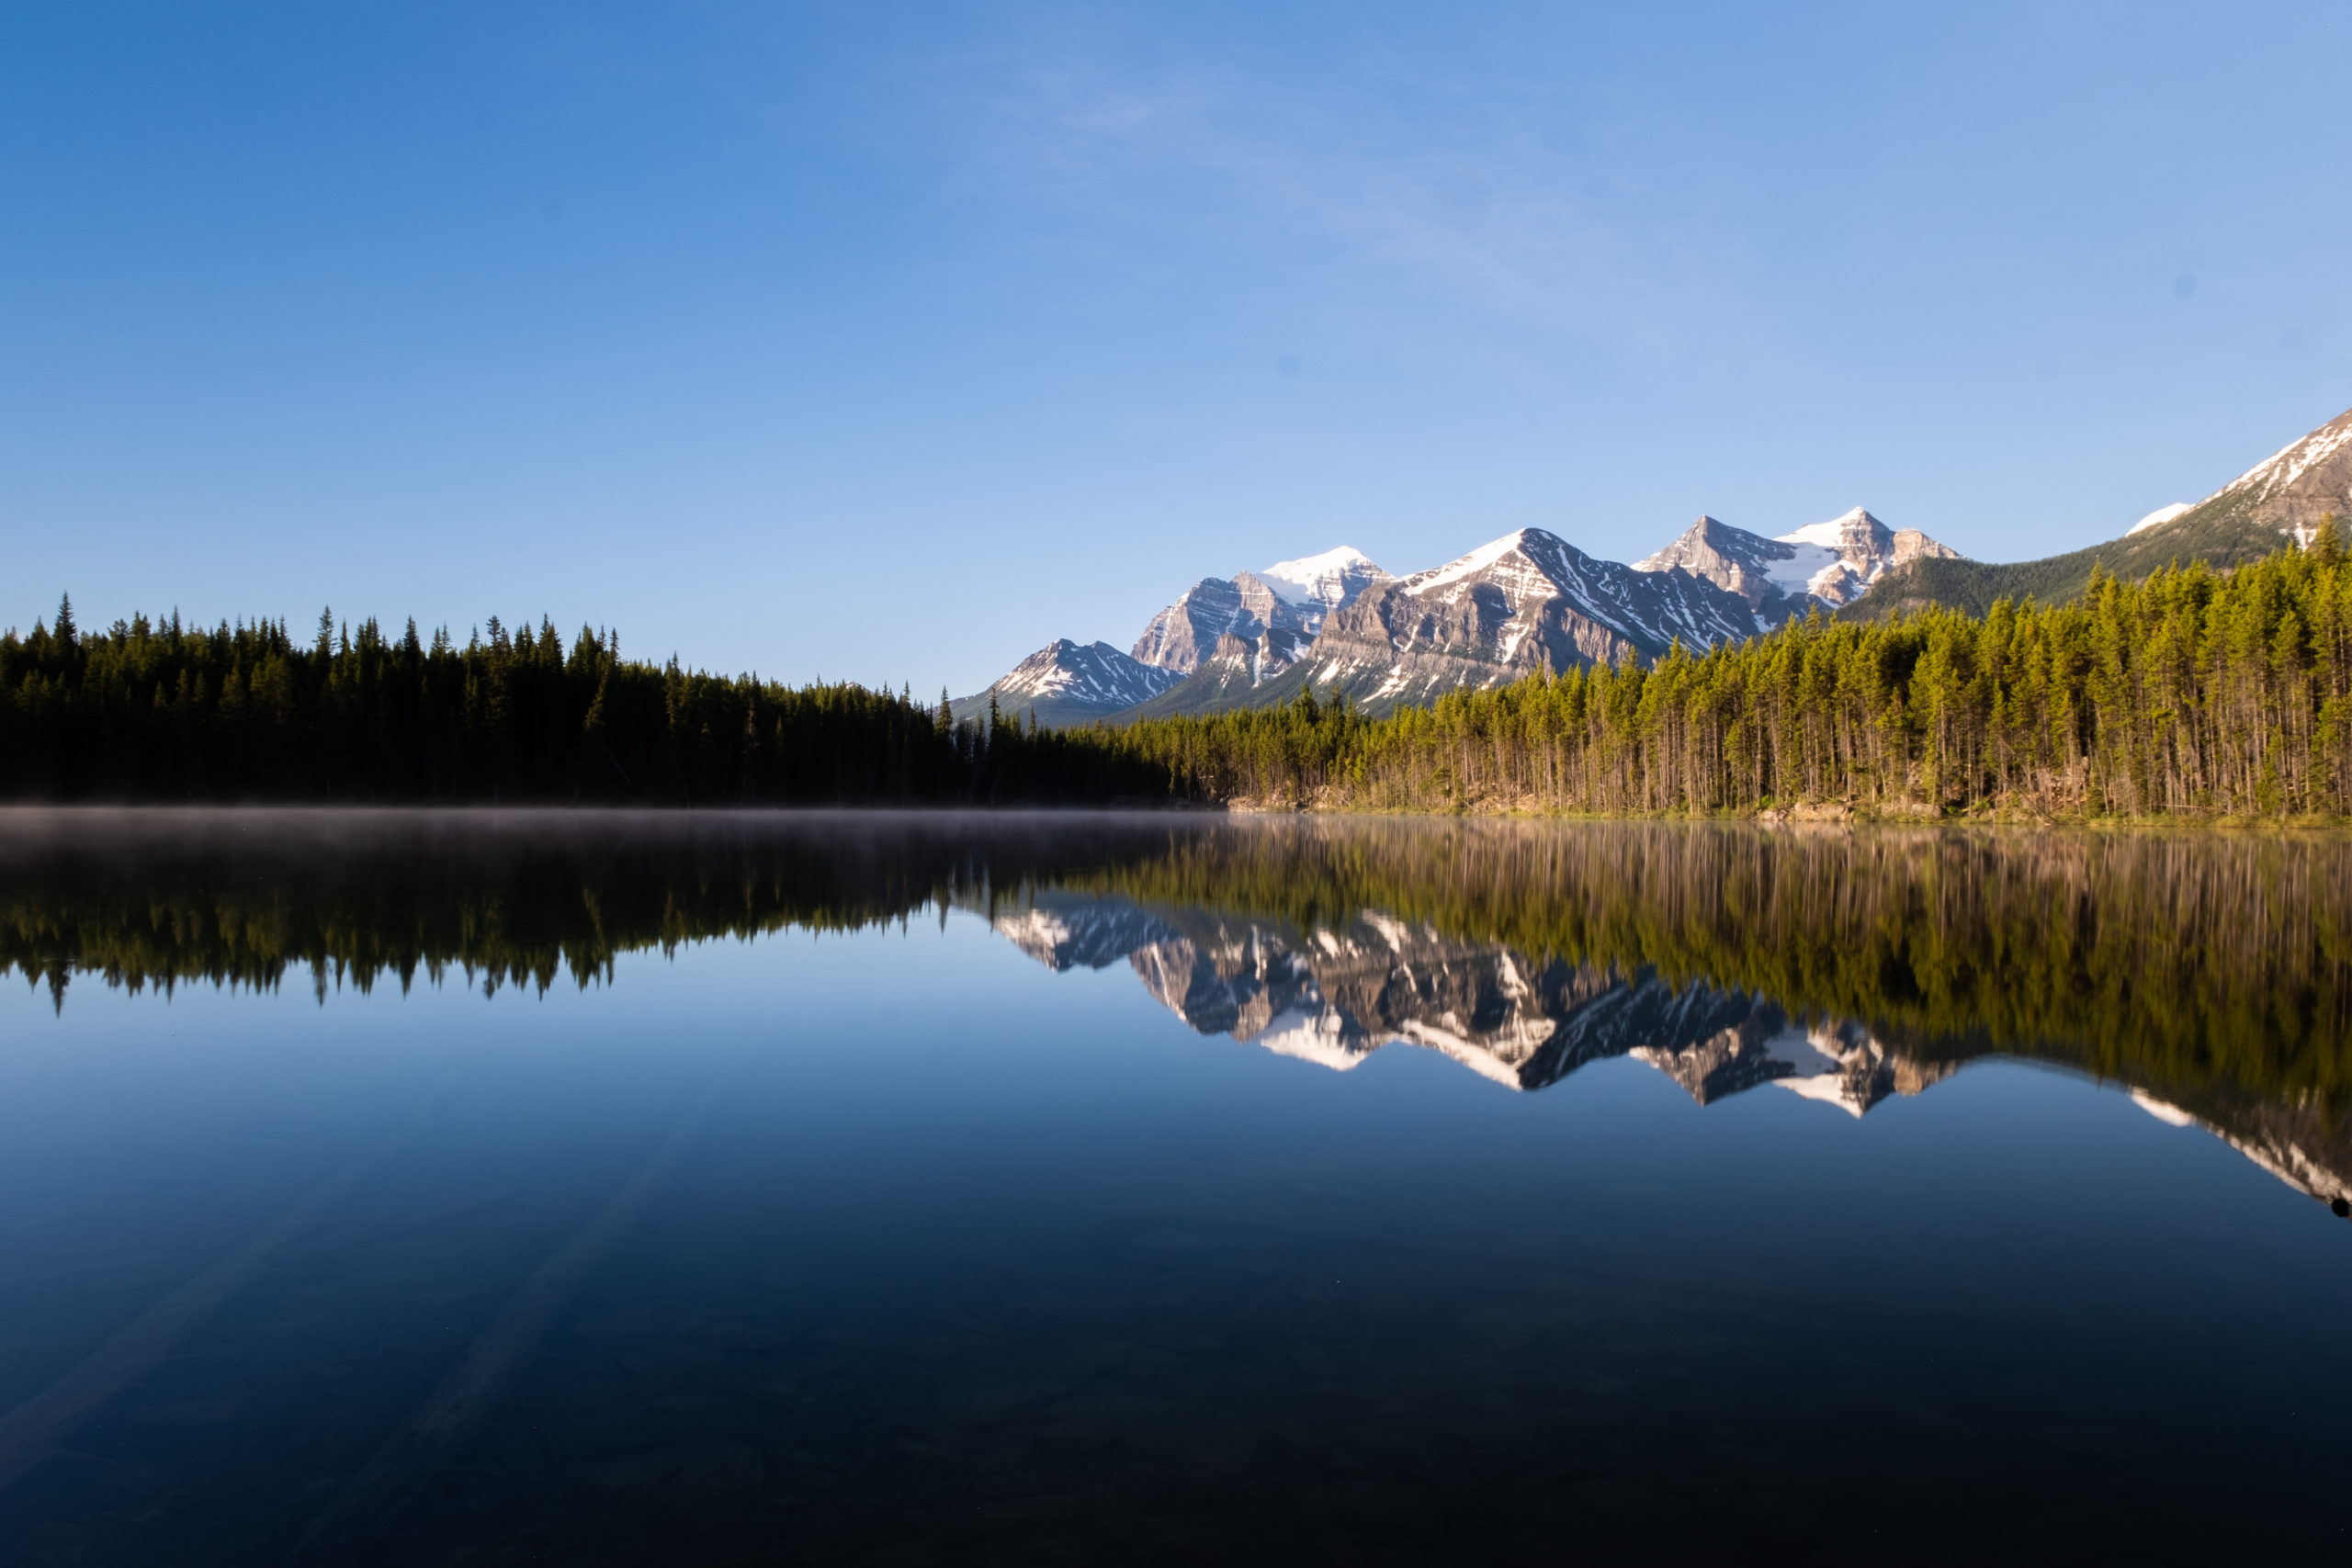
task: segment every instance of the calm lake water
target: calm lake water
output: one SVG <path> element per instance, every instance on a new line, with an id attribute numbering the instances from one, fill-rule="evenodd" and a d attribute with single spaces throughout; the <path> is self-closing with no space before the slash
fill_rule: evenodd
<path id="1" fill-rule="evenodd" d="M 62 1563 L 1453 1562 L 2336 1560 L 2352 1533 L 2352 840 L 1222 818 L 1210 816 L 1 815 L 0 1080 L 0 1562 Z"/>

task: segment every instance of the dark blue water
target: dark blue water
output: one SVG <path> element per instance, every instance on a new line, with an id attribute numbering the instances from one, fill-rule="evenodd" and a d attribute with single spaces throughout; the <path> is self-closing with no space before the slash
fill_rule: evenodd
<path id="1" fill-rule="evenodd" d="M 1748 1026 L 1749 1087 L 1698 1096 L 1669 1069 L 1706 1042 L 1654 1022 L 1531 1089 L 1477 1052 L 1634 993 L 1536 1006 L 1535 953 L 1446 1004 L 1444 965 L 1515 951 L 1462 933 L 1391 942 L 1379 1027 L 1338 1004 L 1334 950 L 1380 930 L 1359 911 L 1312 929 L 1230 907 L 1026 885 L 991 909 L 972 881 L 855 931 L 775 930 L 620 949 L 587 986 L 386 979 L 292 964 L 275 987 L 107 976 L 56 876 L 135 887 L 153 844 L 8 883 L 17 926 L 89 956 L 58 996 L 46 975 L 0 994 L 0 1557 L 13 1563 L 1305 1561 L 2098 1561 L 2338 1553 L 2351 1538 L 2352 1227 L 2328 1212 L 2327 1130 L 2267 1142 L 2048 1053 L 1888 1047 L 1826 1087 L 1820 1021 Z M 1212 1032 L 1155 994 L 1152 976 L 1209 954 L 1215 927 L 1231 976 L 1259 975 L 1263 1028 Z M 905 847 L 861 827 L 877 886 Z M 961 876 L 993 852 L 977 829 Z"/>

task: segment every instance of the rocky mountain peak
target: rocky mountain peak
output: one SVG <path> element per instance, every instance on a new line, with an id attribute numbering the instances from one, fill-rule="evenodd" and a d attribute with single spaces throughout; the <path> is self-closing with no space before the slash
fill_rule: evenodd
<path id="1" fill-rule="evenodd" d="M 1256 639 L 1272 620 L 1304 639 L 1306 630 L 1294 610 L 1258 579 L 1202 579 L 1170 605 L 1155 615 L 1130 652 L 1141 663 L 1185 674 L 1198 669 L 1222 636 L 1231 633 Z"/>
<path id="2" fill-rule="evenodd" d="M 1082 722 L 1130 706 L 1164 692 L 1182 678 L 1179 673 L 1145 664 L 1101 640 L 1087 646 L 1062 637 L 1027 657 L 987 690 L 951 705 L 951 714 L 958 719 L 984 716 L 991 697 L 1009 715 L 1035 711 L 1046 725 Z"/>
<path id="3" fill-rule="evenodd" d="M 1312 628 L 1318 627 L 1323 615 L 1350 603 L 1367 587 L 1392 580 L 1391 575 L 1353 547 L 1341 546 L 1320 554 L 1276 563 L 1261 572 L 1241 574 L 1258 578 L 1301 612 Z"/>
<path id="4" fill-rule="evenodd" d="M 1768 538 L 1704 515 L 1668 547 L 1634 564 L 1634 570 L 1651 572 L 1683 570 L 1738 595 L 1770 623 L 1801 614 L 1815 600 L 1835 607 L 1853 601 L 1891 567 L 1918 556 L 1957 557 L 1957 552 L 1915 529 L 1894 530 L 1859 505 L 1833 519 Z"/>
<path id="5" fill-rule="evenodd" d="M 1517 530 L 1434 569 L 1373 587 L 1331 617 L 1299 667 L 1318 685 L 1335 686 L 1368 707 L 1419 701 L 1457 687 L 1495 685 L 1532 671 L 1555 671 L 1662 654 L 1678 639 L 1693 648 L 1755 634 L 1758 623 L 1747 603 L 1711 581 L 1682 572 L 1646 573 L 1593 558 L 1544 529 Z"/>
<path id="6" fill-rule="evenodd" d="M 2346 411 L 2246 471 L 2192 510 L 2202 515 L 2236 514 L 2274 526 L 2306 544 L 2324 514 L 2352 517 L 2352 411 Z"/>
<path id="7" fill-rule="evenodd" d="M 1891 548 L 1893 531 L 1863 507 L 1857 506 L 1826 522 L 1807 525 L 1778 536 L 1782 542 L 1813 544 L 1843 551 Z"/>
<path id="8" fill-rule="evenodd" d="M 1229 633 L 1261 647 L 1261 652 L 1286 666 L 1316 635 L 1329 612 L 1352 602 L 1365 588 L 1391 580 L 1390 575 L 1350 546 L 1281 563 L 1260 571 L 1243 571 L 1229 579 L 1204 579 L 1150 621 L 1131 654 L 1145 663 L 1187 674 L 1199 669 L 1221 637 Z"/>
<path id="9" fill-rule="evenodd" d="M 1704 514 L 1666 548 L 1632 564 L 1634 570 L 1660 573 L 1679 569 L 1739 596 L 1756 610 L 1770 602 L 1805 592 L 1805 583 L 1818 564 L 1807 553 L 1805 564 L 1792 570 L 1789 563 L 1800 558 L 1800 547 L 1763 537 Z"/>

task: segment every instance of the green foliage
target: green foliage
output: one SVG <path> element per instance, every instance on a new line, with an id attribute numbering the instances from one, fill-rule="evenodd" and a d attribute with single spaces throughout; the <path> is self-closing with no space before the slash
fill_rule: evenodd
<path id="1" fill-rule="evenodd" d="M 1694 655 L 1678 646 L 1654 665 L 1577 670 L 1446 697 L 1377 721 L 1307 705 L 1136 723 L 1122 733 L 1131 755 L 1163 768 L 1177 785 L 1211 798 L 1363 809 L 1523 809 L 1607 814 L 1742 812 L 1811 802 L 1905 816 L 1993 808 L 2030 816 L 2345 816 L 2352 803 L 2352 569 L 2331 550 L 2278 551 L 2225 576 L 2199 563 L 2129 585 L 2100 572 L 2077 602 L 2049 606 L 1996 600 L 1981 617 L 1935 606 L 1878 622 L 1806 617 L 1766 637 Z"/>

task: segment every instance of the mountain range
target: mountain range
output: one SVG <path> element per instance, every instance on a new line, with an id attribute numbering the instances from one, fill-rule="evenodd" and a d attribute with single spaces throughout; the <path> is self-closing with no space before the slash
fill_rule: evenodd
<path id="1" fill-rule="evenodd" d="M 951 705 L 956 718 L 978 717 L 990 705 L 1053 727 L 1286 704 L 1307 685 L 1376 715 L 1458 689 L 1498 685 L 1533 672 L 1661 657 L 1676 642 L 1694 650 L 1758 635 L 1816 610 L 1852 618 L 1943 604 L 1980 614 L 1999 597 L 2056 601 L 2080 594 L 2095 570 L 2137 579 L 2175 561 L 2203 560 L 2223 570 L 2312 536 L 2323 514 L 2352 513 L 2352 411 L 2346 411 L 2199 502 L 2159 508 L 2118 539 L 2066 555 L 2019 563 L 1978 563 L 1915 529 L 1892 529 L 1863 508 L 1770 537 L 1703 515 L 1665 547 L 1629 564 L 1597 558 L 1544 529 L 1520 529 L 1430 570 L 1396 577 L 1351 547 L 1197 582 L 1150 620 L 1130 649 L 1057 639 L 983 691 Z"/>
<path id="2" fill-rule="evenodd" d="M 1032 655 L 985 691 L 952 705 L 956 718 L 977 717 L 989 706 L 1054 726 L 1284 704 L 1308 684 L 1377 714 L 1464 686 L 1493 686 L 1540 671 L 1661 657 L 1677 641 L 1695 649 L 1750 637 L 1817 607 L 1833 611 L 1856 600 L 1890 569 L 1920 557 L 1956 558 L 1956 553 L 1915 530 L 1894 531 L 1859 507 L 1838 518 L 1770 539 L 1704 515 L 1661 551 L 1631 565 L 1596 558 L 1542 528 L 1506 535 L 1441 566 L 1397 578 L 1349 547 L 1194 584 L 1150 620 L 1129 651 L 1060 638 Z"/>

